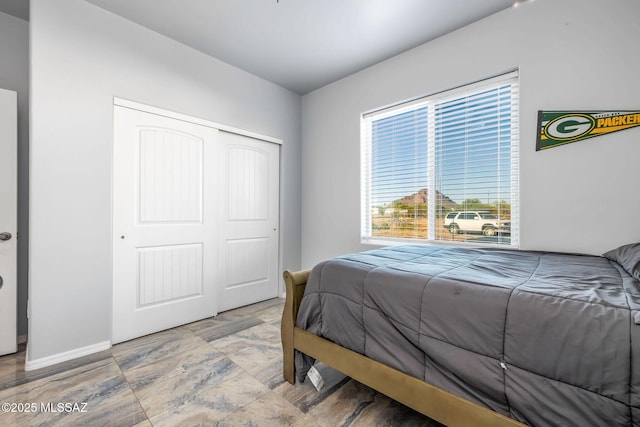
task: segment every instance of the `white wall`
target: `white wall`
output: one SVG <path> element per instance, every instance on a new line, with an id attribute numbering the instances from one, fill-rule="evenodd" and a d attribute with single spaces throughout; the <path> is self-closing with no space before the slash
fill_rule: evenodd
<path id="1" fill-rule="evenodd" d="M 27 318 L 26 314 L 28 281 L 28 163 L 29 128 L 29 25 L 26 21 L 0 12 L 0 88 L 9 89 L 18 92 L 18 229 L 20 237 L 18 241 L 18 335 L 23 336 L 27 334 Z"/>
<path id="2" fill-rule="evenodd" d="M 360 243 L 359 118 L 361 113 L 375 108 L 454 87 L 518 67 L 520 71 L 520 112 L 521 248 L 581 252 L 598 254 L 622 244 L 640 241 L 640 199 L 638 195 L 640 180 L 640 127 L 539 152 L 535 151 L 537 110 L 640 110 L 640 86 L 636 83 L 640 70 L 640 58 L 633 45 L 640 37 L 640 3 L 636 0 L 535 0 L 497 14 L 303 96 L 302 165 L 303 170 L 302 229 L 302 267 L 308 267 L 325 258 L 347 252 L 372 248 Z"/>
<path id="3" fill-rule="evenodd" d="M 284 268 L 298 268 L 300 261 L 300 166 L 300 97 L 294 93 L 216 60 L 80 0 L 31 0 L 31 95 L 30 276 L 30 320 L 28 358 L 33 365 L 108 342 L 111 337 L 112 252 L 111 243 L 112 110 L 114 95 L 282 139 L 282 209 Z"/>

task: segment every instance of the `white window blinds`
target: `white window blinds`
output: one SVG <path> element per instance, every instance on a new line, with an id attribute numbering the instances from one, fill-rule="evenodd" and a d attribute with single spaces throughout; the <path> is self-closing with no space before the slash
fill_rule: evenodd
<path id="1" fill-rule="evenodd" d="M 364 115 L 362 121 L 362 233 L 364 240 L 393 239 L 444 240 L 517 246 L 518 164 L 518 104 L 517 71 L 504 75 Z"/>

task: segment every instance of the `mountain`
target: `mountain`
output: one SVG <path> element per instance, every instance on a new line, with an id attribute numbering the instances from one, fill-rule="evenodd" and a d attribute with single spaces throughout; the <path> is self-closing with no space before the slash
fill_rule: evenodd
<path id="1" fill-rule="evenodd" d="M 405 196 L 392 202 L 392 205 L 406 205 L 410 206 L 421 205 L 426 205 L 428 202 L 428 189 L 422 189 L 411 195 Z M 436 190 L 436 205 L 439 206 L 441 211 L 449 211 L 458 209 L 458 204 L 445 195 Z"/>

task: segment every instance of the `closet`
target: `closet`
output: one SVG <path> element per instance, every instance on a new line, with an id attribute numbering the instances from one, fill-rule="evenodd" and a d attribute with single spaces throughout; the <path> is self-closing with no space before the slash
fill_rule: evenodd
<path id="1" fill-rule="evenodd" d="M 279 282 L 279 140 L 124 100 L 116 100 L 114 107 L 113 214 L 113 323 L 112 342 L 116 343 L 212 316 L 222 311 L 278 296 Z"/>

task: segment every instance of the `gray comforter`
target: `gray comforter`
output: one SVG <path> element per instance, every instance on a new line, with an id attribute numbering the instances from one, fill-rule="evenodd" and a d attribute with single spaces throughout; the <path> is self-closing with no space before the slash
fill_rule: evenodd
<path id="1" fill-rule="evenodd" d="M 640 425 L 640 324 L 640 282 L 627 274 L 615 261 L 593 256 L 495 249 L 470 249 L 417 245 L 392 247 L 339 257 L 319 264 L 312 270 L 297 318 L 297 326 L 467 399 L 533 426 L 617 426 Z M 314 360 L 298 352 L 295 363 L 299 379 L 303 379 Z"/>

